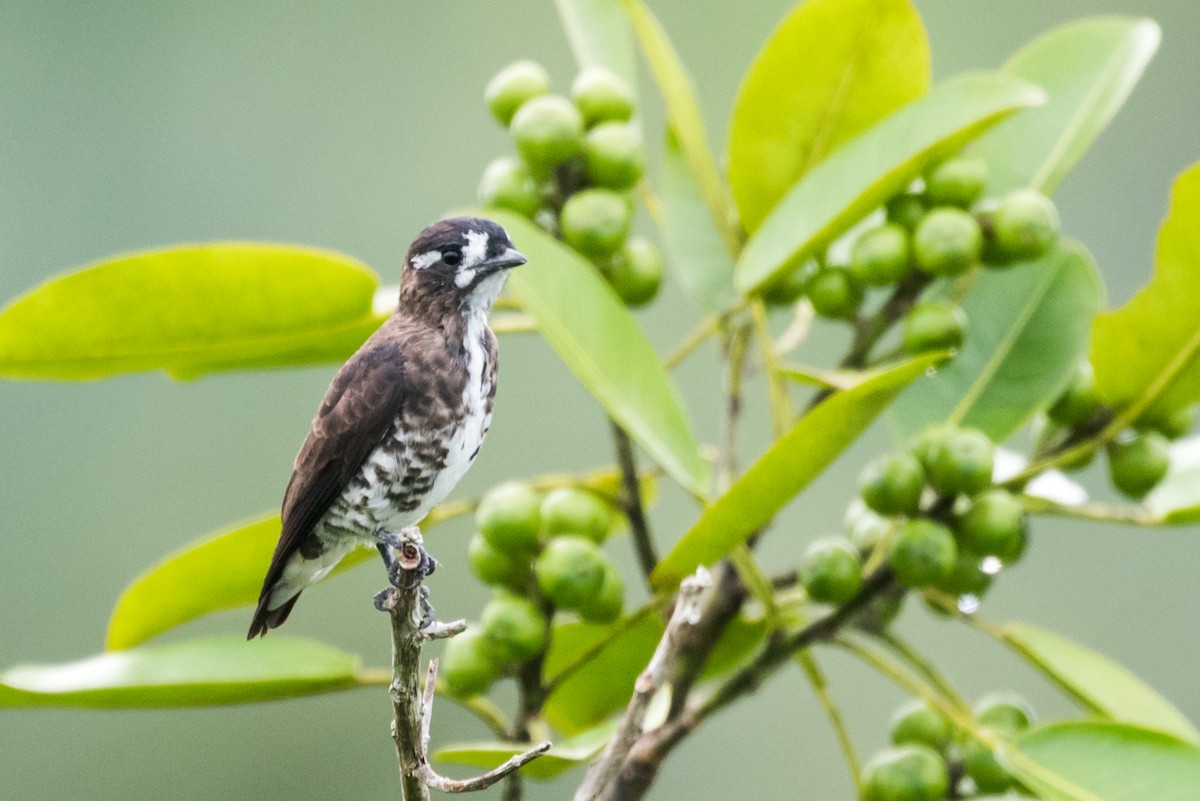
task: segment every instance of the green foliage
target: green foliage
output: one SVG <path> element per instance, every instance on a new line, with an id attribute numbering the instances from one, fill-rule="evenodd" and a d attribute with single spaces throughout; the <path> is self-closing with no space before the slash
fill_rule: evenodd
<path id="1" fill-rule="evenodd" d="M 1000 632 L 1002 641 L 1017 651 L 1089 710 L 1112 720 L 1157 729 L 1193 743 L 1200 745 L 1200 732 L 1171 704 L 1127 669 L 1096 652 L 1054 633 L 1027 623 L 1009 623 Z"/>
<path id="2" fill-rule="evenodd" d="M 1063 388 L 1071 370 L 1085 351 L 1092 318 L 1102 302 L 1102 286 L 1092 257 L 1079 245 L 1067 242 L 1046 257 L 1002 272 L 985 272 L 977 276 L 962 306 L 968 321 L 968 334 L 956 358 L 941 368 L 932 380 L 917 383 L 900 398 L 895 407 L 895 419 L 902 433 L 909 436 L 931 422 L 944 421 L 979 428 L 998 442 L 1006 439 L 1037 412 L 1052 403 Z"/>
<path id="3" fill-rule="evenodd" d="M 0 674 L 0 708 L 46 706 L 114 709 L 201 706 L 264 701 L 351 688 L 363 684 L 358 658 L 323 644 L 294 637 L 278 636 L 248 645 L 242 636 L 224 636 L 183 641 L 165 646 L 148 646 L 107 652 L 75 662 L 50 665 L 17 666 Z"/>
<path id="4" fill-rule="evenodd" d="M 1200 245 L 1200 230 L 1195 223 L 1200 211 L 1200 165 L 1195 165 L 1178 178 L 1172 191 L 1170 209 L 1159 233 L 1153 280 L 1122 308 L 1098 315 L 1093 330 L 1090 357 L 1095 369 L 1096 388 L 1102 399 L 1122 413 L 1122 419 L 1132 421 L 1144 413 L 1170 413 L 1200 399 L 1200 329 L 1194 323 L 1200 316 L 1200 293 L 1195 291 L 1197 272 L 1200 268 L 1195 256 Z"/>
<path id="5" fill-rule="evenodd" d="M 833 462 L 869 425 L 898 392 L 939 360 L 934 354 L 880 370 L 870 378 L 820 404 L 775 442 L 726 492 L 707 507 L 693 526 L 660 561 L 652 577 L 653 584 L 660 588 L 672 587 L 698 566 L 714 563 L 744 541 L 767 522 Z"/>
<path id="6" fill-rule="evenodd" d="M 1124 724 L 1079 721 L 1054 724 L 1029 731 L 1018 740 L 1018 750 L 1013 759 L 1013 768 L 1022 781 L 1046 801 L 1142 801 L 1152 798 L 1156 801 L 1191 801 L 1200 782 L 1200 748 L 1165 734 Z"/>
<path id="7" fill-rule="evenodd" d="M 345 360 L 383 320 L 372 311 L 372 299 L 378 285 L 377 277 L 363 265 L 341 254 L 294 246 L 247 243 L 231 243 L 184 247 L 128 255 L 89 266 L 54 279 L 15 300 L 0 313 L 0 375 L 10 378 L 95 379 L 133 371 L 162 370 L 180 379 L 220 370 L 288 366 Z"/>
<path id="8" fill-rule="evenodd" d="M 866 761 L 859 795 L 879 801 L 928 801 L 963 792 L 962 767 L 982 792 L 1028 791 L 1042 801 L 1190 798 L 1200 781 L 1200 733 L 1178 710 L 1124 668 L 1075 643 L 1027 624 L 975 624 L 1007 644 L 1101 721 L 1031 728 L 1020 707 L 990 704 L 972 715 L 938 670 L 886 629 L 910 589 L 943 612 L 983 594 L 1000 563 L 1018 559 L 1026 543 L 1027 509 L 1163 524 L 1200 520 L 1200 467 L 1177 459 L 1165 478 L 1167 439 L 1143 429 L 1191 430 L 1190 406 L 1200 399 L 1200 307 L 1195 299 L 1200 165 L 1180 177 L 1160 236 L 1154 280 L 1125 307 L 1098 317 L 1104 291 L 1090 253 L 1059 237 L 1059 217 L 1049 195 L 1124 102 L 1158 44 L 1158 27 L 1146 20 L 1100 17 L 1057 28 L 1018 52 L 1000 72 L 955 76 L 930 89 L 927 34 L 910 0 L 808 0 L 786 16 L 744 76 L 731 117 L 727 184 L 710 147 L 694 85 L 665 32 L 643 0 L 556 0 L 580 70 L 569 99 L 551 94 L 549 75 L 529 61 L 507 69 L 485 91 L 492 113 L 511 130 L 521 156 L 489 165 L 479 192 L 530 262 L 512 275 L 505 304 L 520 311 L 518 327 L 536 329 L 613 422 L 704 507 L 656 564 L 645 518 L 657 472 L 639 475 L 623 439 L 621 473 L 529 479 L 517 473 L 482 499 L 467 560 L 480 579 L 500 586 L 475 629 L 446 644 L 442 687 L 499 731 L 567 734 L 524 774 L 548 779 L 595 758 L 612 738 L 617 714 L 662 641 L 679 581 L 728 557 L 738 590 L 696 611 L 707 642 L 665 643 L 687 657 L 670 665 L 671 707 L 690 726 L 762 682 L 778 664 L 799 658 L 846 744 L 851 742 L 808 646 L 817 641 L 844 645 L 917 696 L 894 720 L 893 747 Z M 0 311 L 0 375 L 78 380 L 153 369 L 188 378 L 223 369 L 298 365 L 343 359 L 377 326 L 375 274 L 344 256 L 288 245 L 218 244 L 131 255 L 53 280 Z M 332 647 L 277 635 L 251 645 L 228 637 L 144 646 L 146 640 L 211 612 L 254 603 L 279 523 L 275 515 L 218 534 L 163 560 L 133 581 L 113 609 L 105 653 L 77 663 L 14 668 L 0 675 L 0 705 L 128 708 L 239 703 L 386 683 L 387 678 Z M 913 452 L 868 460 L 844 538 L 812 540 L 798 570 L 770 576 L 752 548 L 774 519 L 889 408 Z M 664 270 L 656 245 L 636 233 L 635 201 L 654 217 L 673 277 L 706 317 L 665 363 L 628 309 L 654 298 Z M 711 453 L 696 440 L 669 369 L 711 336 L 728 368 L 723 440 Z M 1021 495 L 1030 479 L 1107 446 L 1116 488 L 1146 499 L 1143 507 L 1078 509 Z M 775 439 L 739 474 L 737 424 L 745 383 L 765 374 Z M 635 37 L 666 106 L 666 145 L 656 169 L 644 170 Z M 832 369 L 782 363 L 803 340 L 812 311 L 851 329 L 851 346 Z M 628 522 L 654 596 L 642 610 L 622 616 L 626 582 L 601 546 Z M 993 449 L 1034 419 L 1040 432 L 1025 472 L 995 487 Z M 439 759 L 491 769 L 524 749 L 525 743 L 489 742 L 444 747 Z M 1131 484 L 1117 470 L 1134 427 L 1156 448 L 1156 481 Z M 479 698 L 501 676 L 517 676 L 520 717 L 510 722 Z M 436 507 L 422 528 L 474 510 L 471 500 Z M 794 382 L 817 388 L 797 415 Z M 772 315 L 786 307 L 795 318 L 781 338 Z M 887 658 L 853 645 L 854 637 L 889 646 Z M 1090 334 L 1095 394 L 1081 369 Z M 343 559 L 342 568 L 374 558 L 366 549 Z M 898 352 L 926 354 L 894 364 Z"/>
<path id="9" fill-rule="evenodd" d="M 752 234 L 793 184 L 846 141 L 928 90 L 930 79 L 930 55 L 926 33 L 917 11 L 908 0 L 811 0 L 797 5 L 769 38 L 744 77 L 731 114 L 729 140 L 729 178 L 743 226 Z"/>
<path id="10" fill-rule="evenodd" d="M 677 481 L 698 497 L 708 494 L 708 466 L 702 459 L 677 393 L 641 328 L 601 278 L 582 258 L 515 214 L 497 211 L 491 215 L 503 224 L 531 262 L 510 278 L 510 287 L 536 323 L 541 334 L 609 414 Z"/>
<path id="11" fill-rule="evenodd" d="M 1030 81 L 1045 89 L 1050 99 L 1044 106 L 1003 123 L 972 146 L 972 152 L 985 158 L 990 167 L 989 191 L 999 193 L 1028 186 L 1050 195 L 1120 109 L 1156 51 L 1161 35 L 1158 26 L 1152 20 L 1115 17 L 1086 18 L 1054 29 L 1022 48 L 1004 65 L 1005 72 Z"/>
<path id="12" fill-rule="evenodd" d="M 875 207 L 904 188 L 930 164 L 958 150 L 993 125 L 1018 110 L 1044 102 L 1044 93 L 1031 84 L 1000 74 L 972 74 L 940 83 L 923 97 L 899 109 L 840 148 L 792 186 L 746 244 L 735 272 L 736 285 L 745 293 L 762 286 L 791 266 L 824 248 Z"/>

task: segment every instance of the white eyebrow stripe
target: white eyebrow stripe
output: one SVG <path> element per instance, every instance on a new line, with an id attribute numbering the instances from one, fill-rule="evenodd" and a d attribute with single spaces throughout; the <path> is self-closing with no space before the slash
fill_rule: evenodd
<path id="1" fill-rule="evenodd" d="M 422 270 L 427 268 L 438 262 L 442 257 L 442 253 L 438 250 L 431 250 L 413 257 L 411 261 L 412 265 L 415 269 Z"/>
<path id="2" fill-rule="evenodd" d="M 464 266 L 468 268 L 473 267 L 486 259 L 489 237 L 486 232 L 471 230 L 466 233 L 467 244 L 464 250 Z"/>

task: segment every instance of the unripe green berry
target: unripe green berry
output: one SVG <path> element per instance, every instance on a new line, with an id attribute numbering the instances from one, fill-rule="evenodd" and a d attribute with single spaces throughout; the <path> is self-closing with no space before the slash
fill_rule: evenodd
<path id="1" fill-rule="evenodd" d="M 578 110 L 569 100 L 557 95 L 543 95 L 532 99 L 521 106 L 512 118 L 510 131 L 518 151 L 523 159 L 537 175 L 549 174 L 555 167 L 580 153 L 583 148 L 583 120 Z"/>
<path id="2" fill-rule="evenodd" d="M 991 555 L 1011 552 L 1016 539 L 1020 537 L 1025 525 L 1025 512 L 1019 500 L 1004 489 L 992 488 L 976 496 L 965 513 L 958 518 L 957 525 L 960 543 L 964 549 L 974 554 Z"/>
<path id="3" fill-rule="evenodd" d="M 1073 374 L 1069 383 L 1057 400 L 1047 411 L 1047 417 L 1066 426 L 1077 426 L 1086 423 L 1094 416 L 1100 405 L 1099 399 L 1096 393 L 1092 368 L 1086 363 L 1080 365 Z"/>
<path id="4" fill-rule="evenodd" d="M 928 212 L 916 228 L 913 237 L 913 249 L 916 265 L 924 271 L 934 276 L 949 277 L 960 275 L 978 263 L 982 252 L 983 242 L 982 232 L 975 218 L 961 209 L 950 207 L 938 207 Z"/>
<path id="5" fill-rule="evenodd" d="M 950 595 L 957 597 L 965 595 L 982 596 L 990 586 L 993 576 L 982 569 L 981 557 L 977 554 L 965 553 L 960 551 L 950 572 L 933 585 L 938 589 Z"/>
<path id="6" fill-rule="evenodd" d="M 611 623 L 618 619 L 623 611 L 624 599 L 624 582 L 615 566 L 606 561 L 604 565 L 603 578 L 596 594 L 590 599 L 579 605 L 577 611 L 583 620 L 595 623 Z"/>
<path id="7" fill-rule="evenodd" d="M 585 537 L 596 543 L 602 543 L 607 537 L 613 522 L 613 510 L 611 505 L 590 491 L 577 487 L 561 487 L 547 494 L 541 506 L 542 530 L 546 538 L 568 535 Z"/>
<path id="8" fill-rule="evenodd" d="M 866 554 L 873 550 L 892 531 L 893 521 L 883 517 L 866 507 L 864 502 L 861 513 L 846 521 L 845 529 L 847 538 L 857 548 L 860 553 Z"/>
<path id="9" fill-rule="evenodd" d="M 817 271 L 816 263 L 809 261 L 784 273 L 766 284 L 760 291 L 763 301 L 770 306 L 789 306 L 795 304 L 804 294 L 807 290 L 808 283 Z"/>
<path id="10" fill-rule="evenodd" d="M 577 536 L 557 536 L 550 541 L 536 560 L 534 571 L 540 591 L 559 608 L 575 609 L 590 602 L 597 594 L 603 581 L 605 560 L 597 545 L 592 540 Z"/>
<path id="11" fill-rule="evenodd" d="M 470 629 L 449 639 L 440 662 L 439 675 L 444 682 L 449 695 L 463 699 L 473 697 L 484 692 L 502 675 L 503 665 L 497 658 L 491 645 L 477 629 Z"/>
<path id="12" fill-rule="evenodd" d="M 963 343 L 967 321 L 965 315 L 958 305 L 948 301 L 925 301 L 915 305 L 904 318 L 902 333 L 902 343 L 905 351 L 912 356 L 935 351 L 960 349 Z"/>
<path id="13" fill-rule="evenodd" d="M 1148 413 L 1134 423 L 1135 427 L 1141 431 L 1155 431 L 1172 441 L 1186 436 L 1193 429 L 1197 415 L 1197 406 L 1186 406 L 1169 413 L 1160 412 Z"/>
<path id="14" fill-rule="evenodd" d="M 810 280 L 807 287 L 807 294 L 817 314 L 829 318 L 850 320 L 856 316 L 858 308 L 863 298 L 863 291 L 860 283 L 848 270 L 836 267 L 828 267 L 819 270 Z"/>
<path id="15" fill-rule="evenodd" d="M 632 237 L 604 268 L 604 273 L 620 298 L 631 307 L 642 306 L 654 299 L 659 292 L 665 272 L 662 254 L 654 244 L 640 237 Z"/>
<path id="16" fill-rule="evenodd" d="M 973 713 L 976 719 L 981 725 L 1013 734 L 1018 734 L 1030 728 L 1035 718 L 1033 709 L 1025 699 L 1011 692 L 993 692 L 981 698 L 974 708 Z"/>
<path id="17" fill-rule="evenodd" d="M 604 259 L 612 256 L 625 244 L 632 222 L 632 209 L 628 201 L 618 193 L 605 189 L 588 189 L 572 195 L 563 206 L 559 219 L 561 232 L 567 243 L 582 255 L 594 259 Z"/>
<path id="18" fill-rule="evenodd" d="M 945 761 L 941 755 L 927 746 L 916 744 L 909 744 L 885 749 L 875 754 L 863 767 L 861 782 L 864 801 L 943 801 L 948 791 L 948 773 Z"/>
<path id="19" fill-rule="evenodd" d="M 823 603 L 842 603 L 854 597 L 862 586 L 862 561 L 857 551 L 846 539 L 839 537 L 830 537 L 816 540 L 807 547 L 799 573 L 800 580 L 811 600 Z"/>
<path id="20" fill-rule="evenodd" d="M 468 563 L 473 573 L 483 582 L 490 585 L 502 585 L 518 590 L 526 586 L 532 574 L 531 556 L 523 551 L 516 554 L 498 549 L 492 545 L 481 535 L 476 534 L 470 541 L 468 548 Z"/>
<path id="21" fill-rule="evenodd" d="M 637 127 L 629 123 L 610 122 L 597 125 L 586 134 L 584 149 L 585 165 L 588 178 L 593 185 L 617 190 L 628 189 L 636 185 L 644 173 L 646 157 L 641 135 Z"/>
<path id="22" fill-rule="evenodd" d="M 952 741 L 954 731 L 949 721 L 926 702 L 919 699 L 911 699 L 896 710 L 892 717 L 890 725 L 890 738 L 893 745 L 920 744 L 941 751 Z"/>
<path id="23" fill-rule="evenodd" d="M 480 205 L 511 210 L 528 218 L 532 218 L 541 206 L 541 198 L 537 183 L 529 169 L 524 163 L 516 159 L 504 157 L 494 160 L 484 171 L 478 189 L 477 195 Z"/>
<path id="24" fill-rule="evenodd" d="M 944 525 L 925 518 L 917 518 L 901 523 L 890 558 L 890 563 L 898 579 L 907 587 L 918 588 L 933 585 L 950 573 L 957 557 L 957 549 L 953 535 Z"/>
<path id="25" fill-rule="evenodd" d="M 1158 432 L 1150 431 L 1110 443 L 1107 450 L 1110 477 L 1114 486 L 1125 495 L 1139 500 L 1162 481 L 1170 465 L 1169 441 Z"/>
<path id="26" fill-rule="evenodd" d="M 586 123 L 590 126 L 603 122 L 614 121 L 622 122 L 627 121 L 632 117 L 634 110 L 634 101 L 633 92 L 626 82 L 607 68 L 599 67 L 591 67 L 582 71 L 576 78 L 571 89 L 571 98 L 581 112 Z"/>
<path id="27" fill-rule="evenodd" d="M 526 598 L 506 592 L 499 592 L 484 607 L 481 617 L 482 634 L 493 649 L 494 654 L 502 661 L 523 662 L 537 655 L 545 645 L 547 632 L 547 621 L 538 608 Z"/>
<path id="28" fill-rule="evenodd" d="M 928 209 L 925 199 L 920 195 L 912 193 L 903 193 L 890 198 L 886 204 L 886 216 L 888 221 L 899 225 L 909 231 L 913 231 L 924 217 Z"/>
<path id="29" fill-rule="evenodd" d="M 988 170 L 986 162 L 978 156 L 959 156 L 941 162 L 933 167 L 925 176 L 925 190 L 931 204 L 937 206 L 954 206 L 968 209 L 981 195 L 988 179 Z"/>
<path id="30" fill-rule="evenodd" d="M 1012 777 L 997 761 L 991 749 L 983 743 L 972 738 L 962 745 L 962 759 L 965 772 L 973 781 L 979 793 L 996 794 L 1004 792 L 1012 785 Z"/>
<path id="31" fill-rule="evenodd" d="M 992 216 L 993 239 L 999 255 L 1009 261 L 1018 261 L 1036 258 L 1050 249 L 1058 239 L 1061 223 L 1056 206 L 1046 197 L 1033 189 L 1020 189 L 1007 195 Z"/>
<path id="32" fill-rule="evenodd" d="M 881 456 L 868 463 L 860 474 L 859 481 L 860 494 L 868 507 L 881 515 L 910 515 L 918 510 L 925 481 L 921 463 L 909 453 L 895 453 Z"/>
<path id="33" fill-rule="evenodd" d="M 852 248 L 849 270 L 861 283 L 872 286 L 886 286 L 896 283 L 908 272 L 910 260 L 909 234 L 905 228 L 895 223 L 888 223 L 861 233 Z"/>
<path id="34" fill-rule="evenodd" d="M 504 126 L 509 125 L 518 109 L 532 98 L 548 94 L 550 90 L 550 78 L 547 72 L 537 63 L 527 60 L 521 60 L 508 65 L 493 77 L 485 89 L 485 101 L 494 117 Z"/>
<path id="35" fill-rule="evenodd" d="M 974 495 L 991 485 L 994 465 L 994 445 L 984 433 L 975 429 L 956 429 L 937 440 L 930 449 L 925 464 L 929 483 L 942 494 L 949 495 L 959 494 Z"/>
<path id="36" fill-rule="evenodd" d="M 476 527 L 491 546 L 503 553 L 530 553 L 538 548 L 541 526 L 541 511 L 542 499 L 537 491 L 527 484 L 519 482 L 511 482 L 499 485 L 486 493 L 481 500 L 475 516 Z"/>
<path id="37" fill-rule="evenodd" d="M 935 423 L 927 426 L 911 439 L 909 446 L 909 450 L 921 463 L 928 473 L 930 457 L 936 445 L 957 430 L 954 426 L 943 423 Z"/>

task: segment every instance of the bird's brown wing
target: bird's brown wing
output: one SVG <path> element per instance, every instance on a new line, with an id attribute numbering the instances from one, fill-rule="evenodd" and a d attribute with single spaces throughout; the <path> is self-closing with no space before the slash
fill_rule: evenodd
<path id="1" fill-rule="evenodd" d="M 342 368 L 334 379 L 298 455 L 286 490 L 282 508 L 282 531 L 265 578 L 251 630 L 251 637 L 281 623 L 285 613 L 270 621 L 266 603 L 288 560 L 301 546 L 321 518 L 358 471 L 370 453 L 387 433 L 401 408 L 405 396 L 411 394 L 410 369 L 402 339 L 389 337 L 369 340 Z"/>

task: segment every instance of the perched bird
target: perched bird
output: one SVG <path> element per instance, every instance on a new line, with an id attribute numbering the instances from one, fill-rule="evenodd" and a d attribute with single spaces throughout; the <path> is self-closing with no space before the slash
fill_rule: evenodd
<path id="1" fill-rule="evenodd" d="M 490 425 L 496 384 L 497 342 L 486 321 L 510 269 L 526 262 L 501 226 L 487 219 L 465 217 L 442 220 L 423 230 L 409 248 L 401 278 L 398 308 L 337 373 L 314 419 L 310 433 L 298 453 L 282 505 L 282 532 L 268 569 L 247 638 L 260 636 L 285 622 L 302 590 L 328 573 L 347 552 L 362 545 L 375 545 L 390 567 L 389 549 L 397 542 L 395 532 L 418 521 L 450 492 L 474 461 Z"/>

